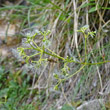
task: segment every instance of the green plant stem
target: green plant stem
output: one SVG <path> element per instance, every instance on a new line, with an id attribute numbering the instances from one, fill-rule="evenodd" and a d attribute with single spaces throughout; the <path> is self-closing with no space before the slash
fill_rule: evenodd
<path id="1" fill-rule="evenodd" d="M 83 65 L 79 70 L 74 73 L 75 74 L 70 75 L 64 79 L 61 79 L 61 81 L 64 81 L 72 77 L 81 71 L 86 65 Z"/>
<path id="2" fill-rule="evenodd" d="M 49 49 L 47 47 L 48 51 L 49 51 L 54 55 L 63 60 L 66 60 L 64 58 L 58 55 Z"/>
<path id="3" fill-rule="evenodd" d="M 58 58 L 62 60 L 66 60 L 64 58 L 58 55 L 49 53 L 45 51 L 42 52 L 44 53 L 51 56 Z M 41 52 L 41 49 L 40 48 L 36 48 L 34 47 L 29 43 L 32 48 L 33 49 Z"/>
<path id="4" fill-rule="evenodd" d="M 84 34 L 85 38 L 85 61 L 87 64 L 87 36 L 88 35 Z"/>
<path id="5" fill-rule="evenodd" d="M 109 62 L 110 62 L 109 60 L 107 61 L 100 62 L 94 63 L 81 62 L 77 62 L 73 60 L 67 62 L 72 63 L 74 63 L 72 62 L 79 64 L 90 65 L 103 64 Z M 52 54 L 45 51 L 42 52 L 44 53 L 51 56 L 55 57 L 64 61 L 65 59 L 64 58 L 60 56 L 55 54 L 56 53 Z M 33 49 L 41 52 L 41 49 L 33 47 L 30 43 L 30 45 L 32 48 L 31 49 Z M 28 49 L 27 47 L 26 49 Z M 29 49 L 30 49 L 30 48 L 29 48 Z"/>
<path id="6" fill-rule="evenodd" d="M 40 54 L 41 53 L 37 53 L 32 55 L 29 57 L 33 57 Z"/>
<path id="7" fill-rule="evenodd" d="M 110 60 L 101 62 L 93 63 L 89 63 L 81 62 L 80 64 L 92 65 L 103 64 L 109 62 L 110 62 Z"/>
<path id="8" fill-rule="evenodd" d="M 49 53 L 43 50 L 43 53 L 50 55 L 50 56 L 53 56 L 63 60 L 66 60 L 62 57 L 53 52 L 50 49 L 48 49 L 51 53 Z M 38 51 L 41 51 L 42 49 L 40 49 L 40 47 L 32 40 L 33 43 L 34 43 L 34 45 L 38 48 Z M 31 46 L 33 47 L 30 43 Z M 35 50 L 36 48 L 34 48 Z M 51 54 L 52 53 L 52 54 Z"/>
<path id="9" fill-rule="evenodd" d="M 42 50 L 33 40 L 32 41 L 36 47 L 40 50 Z"/>
<path id="10" fill-rule="evenodd" d="M 74 63 L 79 64 L 90 65 L 103 64 L 109 62 L 110 62 L 110 60 L 101 62 L 93 63 L 81 62 L 77 62 L 73 60 L 67 62 L 70 63 Z M 64 61 L 65 59 L 62 57 L 55 54 L 52 54 L 45 51 L 42 52 L 44 53 L 51 56 L 58 58 Z M 32 48 L 23 48 L 26 49 L 33 49 L 41 52 L 41 49 L 37 48 L 34 47 L 30 44 Z M 29 57 L 32 57 L 41 53 L 36 53 L 38 54 L 35 54 Z"/>
<path id="11" fill-rule="evenodd" d="M 101 62 L 93 63 L 80 62 L 77 62 L 73 60 L 67 62 L 70 63 L 74 63 L 87 65 L 91 65 L 102 64 L 109 62 L 110 62 L 110 60 Z"/>

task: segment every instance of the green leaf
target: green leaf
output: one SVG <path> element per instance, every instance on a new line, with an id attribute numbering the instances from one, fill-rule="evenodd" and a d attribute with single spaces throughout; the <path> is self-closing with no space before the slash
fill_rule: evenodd
<path id="1" fill-rule="evenodd" d="M 97 6 L 93 7 L 89 10 L 89 13 L 93 12 L 97 10 L 96 7 Z"/>
<path id="2" fill-rule="evenodd" d="M 102 9 L 110 9 L 110 7 L 102 7 Z"/>
<path id="3" fill-rule="evenodd" d="M 88 6 L 92 6 L 96 4 L 97 3 L 86 3 L 81 6 L 80 7 L 80 8 L 84 8 Z"/>
<path id="4" fill-rule="evenodd" d="M 75 110 L 74 107 L 70 106 L 66 104 L 62 106 L 64 107 L 61 108 L 61 110 Z"/>
<path id="5" fill-rule="evenodd" d="M 60 77 L 56 74 L 54 74 L 54 78 L 58 79 Z"/>
<path id="6" fill-rule="evenodd" d="M 1 98 L 7 95 L 7 94 L 9 90 L 9 88 L 5 88 L 1 90 L 0 93 L 0 98 Z"/>
<path id="7" fill-rule="evenodd" d="M 50 0 L 43 0 L 44 3 L 50 3 Z"/>
<path id="8" fill-rule="evenodd" d="M 67 18 L 65 21 L 68 23 L 70 23 L 71 19 L 71 17 Z"/>
<path id="9" fill-rule="evenodd" d="M 96 1 L 94 0 L 88 0 L 91 1 Z"/>
<path id="10" fill-rule="evenodd" d="M 1 75 L 4 71 L 4 70 L 1 66 L 0 68 L 0 73 Z"/>
<path id="11" fill-rule="evenodd" d="M 89 14 L 90 13 L 97 11 L 97 9 L 101 9 L 101 7 L 100 6 L 96 7 L 97 6 L 93 7 L 89 10 Z"/>

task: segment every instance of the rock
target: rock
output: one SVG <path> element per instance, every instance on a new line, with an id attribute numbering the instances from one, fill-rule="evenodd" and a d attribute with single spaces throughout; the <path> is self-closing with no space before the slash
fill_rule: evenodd
<path id="1" fill-rule="evenodd" d="M 102 109 L 104 106 L 104 99 L 94 99 L 94 100 L 86 102 L 78 107 L 77 106 L 77 110 L 102 110 Z"/>

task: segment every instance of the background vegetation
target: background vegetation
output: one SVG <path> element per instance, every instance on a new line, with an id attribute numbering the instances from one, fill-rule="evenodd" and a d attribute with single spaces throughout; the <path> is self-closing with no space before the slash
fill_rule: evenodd
<path id="1" fill-rule="evenodd" d="M 7 30 L 6 35 L 1 44 L 9 47 L 13 54 L 13 57 L 10 55 L 4 58 L 1 54 L 0 62 L 1 66 L 0 67 L 0 109 L 3 110 L 52 110 L 56 109 L 67 110 L 71 110 L 76 108 L 81 105 L 85 101 L 96 99 L 106 99 L 105 108 L 110 108 L 107 104 L 110 102 L 110 99 L 108 98 L 110 90 L 109 87 L 110 79 L 109 81 L 110 67 L 110 36 L 109 38 L 110 30 L 110 1 L 108 0 L 45 0 L 17 0 L 19 1 L 10 0 L 6 6 L 6 3 L 1 1 L 0 13 L 1 15 L 0 20 L 5 23 L 12 24 L 17 27 L 17 31 L 13 37 L 18 39 L 14 39 L 13 42 L 18 42 L 12 45 L 9 43 Z M 26 45 L 24 42 L 27 36 L 40 31 L 46 31 L 50 29 L 50 34 L 46 37 L 51 43 L 50 49 L 60 56 L 64 58 L 70 57 L 77 62 L 84 62 L 86 57 L 88 62 L 93 63 L 102 62 L 104 63 L 92 65 L 88 65 L 82 70 L 77 74 L 63 82 L 59 85 L 58 90 L 53 89 L 57 83 L 57 79 L 54 78 L 54 72 L 61 77 L 66 77 L 61 74 L 64 62 L 60 59 L 49 56 L 44 56 L 48 59 L 48 63 L 43 64 L 39 67 L 30 62 L 27 64 L 19 55 L 15 49 L 19 46 L 29 47 L 27 43 Z M 85 56 L 85 39 L 83 34 L 77 31 L 84 26 L 89 26 L 88 31 L 96 31 L 95 36 L 90 35 L 87 39 L 87 56 Z M 80 68 L 81 64 L 75 63 L 69 63 L 68 65 L 69 69 L 68 74 L 71 75 L 73 74 Z M 43 38 L 40 34 L 36 36 L 35 42 L 40 46 Z M 34 51 L 25 51 L 29 55 L 34 53 Z M 34 60 L 36 61 L 39 58 L 35 56 Z"/>

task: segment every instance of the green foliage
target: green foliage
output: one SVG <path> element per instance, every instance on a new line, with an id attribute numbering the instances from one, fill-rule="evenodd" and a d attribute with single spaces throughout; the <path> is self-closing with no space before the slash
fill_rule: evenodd
<path id="1" fill-rule="evenodd" d="M 90 7 L 89 11 L 87 12 L 92 13 L 98 10 L 105 9 L 110 9 L 110 7 L 104 7 L 99 4 L 100 2 L 101 1 L 96 2 L 95 0 L 89 0 L 87 4 L 86 1 L 84 4 L 79 7 L 81 8 Z"/>
<path id="2" fill-rule="evenodd" d="M 66 104 L 65 103 L 61 109 L 62 110 L 76 110 L 74 108 Z"/>
<path id="3" fill-rule="evenodd" d="M 25 73 L 23 73 L 21 77 L 23 82 L 20 85 L 19 83 L 15 76 L 10 72 L 9 71 L 5 71 L 5 68 L 4 67 L 0 67 L 0 90 L 1 88 L 0 93 L 0 109 L 3 110 L 31 110 L 29 109 L 34 110 L 34 107 L 31 105 L 30 104 L 26 105 L 26 102 L 22 100 L 26 100 L 28 98 L 27 95 L 29 95 L 29 91 L 28 89 L 29 85 L 28 81 L 29 83 L 29 78 L 28 78 L 24 80 L 23 79 L 25 75 Z M 16 72 L 15 74 L 17 74 Z"/>

